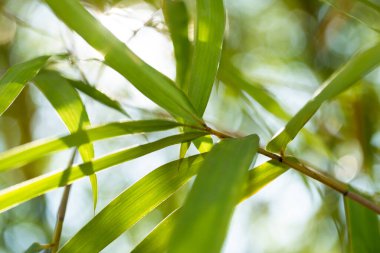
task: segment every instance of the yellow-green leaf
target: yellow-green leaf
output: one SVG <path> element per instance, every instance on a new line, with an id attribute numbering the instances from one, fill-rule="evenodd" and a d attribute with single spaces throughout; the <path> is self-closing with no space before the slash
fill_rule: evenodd
<path id="1" fill-rule="evenodd" d="M 161 131 L 180 126 L 180 124 L 175 122 L 162 120 L 143 120 L 141 121 L 132 121 L 111 123 L 87 129 L 81 130 L 72 134 L 61 137 L 51 138 L 39 140 L 16 147 L 0 154 L 0 171 L 9 170 L 20 166 L 54 152 L 70 148 L 75 146 L 77 147 L 84 144 L 95 141 L 122 135 L 148 132 Z"/>
<path id="2" fill-rule="evenodd" d="M 286 125 L 280 132 L 278 132 L 268 144 L 267 149 L 274 152 L 279 152 L 284 151 L 288 143 L 295 138 L 298 133 L 317 111 L 324 102 L 340 94 L 376 67 L 380 62 L 380 44 L 376 44 L 376 45 L 360 52 L 347 62 L 343 67 L 333 74 L 330 77 L 315 94 L 296 114 Z"/>
<path id="3" fill-rule="evenodd" d="M 234 208 L 244 190 L 243 184 L 247 179 L 249 166 L 250 166 L 257 152 L 259 143 L 259 139 L 255 134 L 250 136 L 238 139 L 226 139 L 215 145 L 202 164 L 200 170 L 191 190 L 184 204 L 183 209 L 170 240 L 168 252 L 179 252 L 183 253 L 190 252 L 219 252 L 222 246 Z"/>
<path id="4" fill-rule="evenodd" d="M 88 115 L 84 105 L 78 93 L 58 72 L 50 71 L 42 71 L 34 78 L 34 83 L 49 101 L 52 105 L 66 126 L 68 130 L 72 133 L 84 128 L 89 127 L 90 123 Z M 80 145 L 78 149 L 84 163 L 94 159 L 94 149 L 92 143 Z M 94 211 L 96 207 L 98 193 L 96 173 L 91 173 L 90 178 L 93 194 Z"/>
<path id="5" fill-rule="evenodd" d="M 25 62 L 17 64 L 9 68 L 5 74 L 0 78 L 0 116 L 4 113 L 22 91 L 26 83 L 32 79 L 39 72 L 41 68 L 43 68 L 50 56 L 42 56 Z"/>
<path id="6" fill-rule="evenodd" d="M 55 172 L 55 171 L 38 177 L 13 186 L 0 191 L 0 212 L 7 210 L 19 204 L 41 195 L 52 190 L 72 183 L 77 180 L 86 176 L 90 175 L 92 171 L 97 172 L 113 166 L 142 156 L 166 147 L 186 141 L 189 141 L 204 135 L 204 133 L 196 132 L 194 133 L 189 133 L 172 136 L 150 143 L 131 148 L 127 148 L 104 156 L 88 162 L 70 167 L 66 169 Z M 179 168 L 176 166 L 176 173 L 179 173 L 177 169 Z"/>

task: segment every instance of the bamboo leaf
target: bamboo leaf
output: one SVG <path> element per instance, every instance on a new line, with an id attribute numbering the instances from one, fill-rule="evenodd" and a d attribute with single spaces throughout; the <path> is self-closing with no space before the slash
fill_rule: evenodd
<path id="1" fill-rule="evenodd" d="M 113 200 L 72 238 L 63 247 L 59 252 L 62 253 L 68 252 L 72 253 L 79 252 L 84 253 L 89 252 L 99 252 L 109 244 L 155 208 L 166 199 L 170 197 L 176 190 L 188 181 L 191 177 L 197 173 L 199 167 L 203 160 L 203 156 L 194 156 L 189 158 L 172 162 L 162 166 L 150 173 L 126 190 Z M 102 233 L 93 233 L 100 228 L 102 228 Z"/>
<path id="2" fill-rule="evenodd" d="M 244 189 L 242 186 L 247 178 L 248 174 L 248 169 L 257 151 L 259 143 L 259 138 L 255 135 L 251 135 L 247 137 L 239 139 L 228 139 L 216 144 L 207 156 L 201 166 L 200 171 L 186 200 L 183 208 L 183 212 L 176 224 L 174 231 L 170 240 L 168 252 L 219 252 L 222 246 L 233 211 Z"/>
<path id="3" fill-rule="evenodd" d="M 198 116 L 202 116 L 206 108 L 216 75 L 220 59 L 223 40 L 225 27 L 225 14 L 223 0 L 216 0 L 212 1 L 206 0 L 196 0 L 196 6 L 197 4 L 195 42 L 194 51 L 189 78 L 188 95 L 196 110 Z"/>
<path id="4" fill-rule="evenodd" d="M 5 74 L 0 78 L 0 117 L 14 101 L 21 92 L 27 82 L 34 78 L 34 77 L 46 63 L 50 56 L 42 56 L 13 66 L 9 68 Z"/>
<path id="5" fill-rule="evenodd" d="M 148 236 L 143 239 L 130 253 L 147 253 L 166 252 L 168 247 L 169 241 L 173 231 L 176 222 L 180 217 L 182 213 L 182 209 L 181 208 L 174 211 L 159 223 L 148 235 Z"/>
<path id="6" fill-rule="evenodd" d="M 264 187 L 282 174 L 287 171 L 288 167 L 282 163 L 276 160 L 271 160 L 260 165 L 249 171 L 249 174 L 244 194 L 240 201 L 242 201 L 251 196 L 255 194 Z"/>
<path id="7" fill-rule="evenodd" d="M 196 147 L 200 153 L 203 153 L 208 152 L 212 149 L 213 145 L 213 140 L 211 136 L 209 135 L 205 135 L 207 136 L 202 136 L 202 137 L 195 140 L 193 142 Z"/>
<path id="8" fill-rule="evenodd" d="M 121 113 L 128 117 L 130 117 L 129 115 L 124 109 L 119 102 L 111 98 L 105 94 L 94 87 L 80 81 L 68 79 L 66 78 L 67 82 L 72 86 L 78 90 L 82 92 L 100 103 L 113 109 L 120 112 Z"/>
<path id="9" fill-rule="evenodd" d="M 171 80 L 147 64 L 136 55 L 123 43 L 119 40 L 97 20 L 82 6 L 78 0 L 47 0 L 45 1 L 57 16 L 70 28 L 76 32 L 94 48 L 104 55 L 105 59 L 105 63 L 117 71 L 127 79 L 139 90 L 147 97 L 174 115 L 185 119 L 190 123 L 195 123 L 199 124 L 203 121 L 197 117 L 194 109 L 186 95 L 179 89 L 175 85 Z"/>
<path id="10" fill-rule="evenodd" d="M 91 142 L 108 138 L 129 134 L 142 133 L 146 132 L 161 131 L 180 126 L 180 124 L 171 121 L 159 120 L 145 120 L 141 121 L 132 121 L 112 123 L 78 131 L 72 134 L 60 137 L 39 140 L 16 147 L 0 154 L 0 171 L 8 170 L 20 166 L 54 152 L 70 148 L 70 147 L 79 146 Z"/>
<path id="11" fill-rule="evenodd" d="M 230 64 L 225 63 L 222 64 L 218 73 L 218 77 L 224 84 L 241 90 L 245 92 L 264 108 L 266 110 L 274 115 L 279 118 L 285 120 L 289 120 L 291 117 L 281 106 L 271 94 L 265 89 L 257 84 L 251 82 L 246 79 L 241 72 Z"/>
<path id="12" fill-rule="evenodd" d="M 147 154 L 169 146 L 194 139 L 204 135 L 204 133 L 198 132 L 194 132 L 167 137 L 157 141 L 131 148 L 126 148 L 114 153 L 109 154 L 91 161 L 59 171 L 46 174 L 38 177 L 13 186 L 0 191 L 0 212 L 3 212 L 17 205 L 57 188 L 70 184 L 79 179 L 89 175 L 92 171 L 97 172 L 113 166 L 142 156 Z M 88 251 L 92 253 L 97 251 Z"/>
<path id="13" fill-rule="evenodd" d="M 188 28 L 189 18 L 185 2 L 181 0 L 164 0 L 162 5 L 165 20 L 169 30 L 173 44 L 175 57 L 176 61 L 176 82 L 179 87 L 184 91 L 188 67 L 189 69 L 191 54 L 191 45 L 188 36 Z"/>
<path id="14" fill-rule="evenodd" d="M 174 228 L 176 222 L 181 215 L 181 209 L 177 209 L 168 216 L 157 225 L 132 251 L 132 253 L 145 253 L 166 252 L 168 247 L 170 237 Z M 240 199 L 240 203 L 248 197 L 252 196 L 271 182 L 279 176 L 283 174 L 287 169 L 283 164 L 275 160 L 271 160 L 249 171 L 249 174 L 245 190 Z"/>
<path id="15" fill-rule="evenodd" d="M 380 239 L 379 222 L 378 217 L 375 212 L 372 211 L 352 200 L 346 197 L 344 199 L 348 234 L 349 246 L 349 252 L 354 253 L 360 252 L 361 253 L 375 253 L 380 252 Z"/>
<path id="16" fill-rule="evenodd" d="M 267 144 L 267 149 L 274 152 L 280 152 L 284 151 L 288 143 L 295 138 L 298 133 L 309 120 L 317 111 L 324 102 L 331 99 L 344 91 L 372 70 L 380 63 L 379 59 L 380 55 L 380 43 L 357 54 L 339 70 L 332 75 L 330 77 L 315 94 L 312 99 L 307 102 L 286 125 L 279 133 L 275 135 L 271 141 Z"/>
<path id="17" fill-rule="evenodd" d="M 84 105 L 78 93 L 59 73 L 52 71 L 43 71 L 34 79 L 34 83 L 50 102 L 66 126 L 68 130 L 72 133 L 86 127 L 90 127 L 90 123 L 88 115 Z M 82 158 L 83 162 L 88 162 L 94 158 L 94 149 L 92 143 L 88 143 L 83 145 L 79 146 L 78 150 Z M 91 187 L 92 185 L 94 210 L 96 209 L 98 192 L 96 175 L 94 172 L 90 174 Z"/>

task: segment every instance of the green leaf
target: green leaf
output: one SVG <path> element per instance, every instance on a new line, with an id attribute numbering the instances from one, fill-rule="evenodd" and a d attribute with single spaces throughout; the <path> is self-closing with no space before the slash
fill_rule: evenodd
<path id="1" fill-rule="evenodd" d="M 196 147 L 200 153 L 203 153 L 208 152 L 212 149 L 213 145 L 213 140 L 211 136 L 209 135 L 205 135 L 207 136 L 202 136 L 202 137 L 195 140 L 193 142 Z"/>
<path id="2" fill-rule="evenodd" d="M 148 236 L 143 239 L 130 253 L 147 253 L 166 252 L 167 250 L 169 241 L 176 222 L 182 214 L 182 209 L 181 208 L 174 211 L 159 223 L 148 235 Z"/>
<path id="3" fill-rule="evenodd" d="M 194 132 L 167 137 L 157 141 L 132 148 L 127 148 L 114 153 L 109 154 L 89 162 L 73 166 L 63 170 L 46 174 L 38 177 L 13 186 L 0 191 L 0 212 L 7 210 L 19 204 L 41 195 L 51 190 L 70 184 L 75 181 L 88 175 L 92 172 L 91 167 L 95 173 L 113 166 L 142 156 L 166 147 L 186 141 L 189 141 L 199 137 L 206 133 Z"/>
<path id="4" fill-rule="evenodd" d="M 165 20 L 169 30 L 173 44 L 175 57 L 176 61 L 176 82 L 179 87 L 183 90 L 186 82 L 187 71 L 189 67 L 190 63 L 191 53 L 191 45 L 188 36 L 188 30 L 189 18 L 187 10 L 186 5 L 183 0 L 164 0 L 162 5 Z"/>
<path id="5" fill-rule="evenodd" d="M 218 77 L 224 84 L 243 91 L 251 97 L 266 110 L 274 115 L 279 118 L 285 120 L 289 120 L 291 117 L 281 106 L 269 91 L 265 89 L 261 86 L 250 81 L 237 69 L 230 64 L 222 63 L 220 69 L 218 73 Z"/>
<path id="6" fill-rule="evenodd" d="M 122 135 L 157 131 L 161 131 L 180 126 L 180 124 L 175 122 L 162 120 L 143 120 L 141 121 L 132 121 L 112 123 L 78 131 L 72 134 L 61 137 L 45 139 L 39 140 L 16 147 L 0 154 L 0 171 L 3 171 L 15 168 L 42 157 L 50 153 L 76 146 L 78 146 L 95 141 Z"/>
<path id="7" fill-rule="evenodd" d="M 378 44 L 361 52 L 356 55 L 345 65 L 339 70 L 332 75 L 330 77 L 315 94 L 312 99 L 308 101 L 286 125 L 279 133 L 275 135 L 271 141 L 267 144 L 267 149 L 274 152 L 280 152 L 284 151 L 288 143 L 293 139 L 320 107 L 322 103 L 333 98 L 341 93 L 351 86 L 374 68 L 380 63 L 380 44 Z"/>
<path id="8" fill-rule="evenodd" d="M 59 252 L 62 253 L 68 252 L 73 253 L 77 252 L 86 253 L 99 252 L 109 244 L 155 208 L 166 199 L 170 197 L 174 192 L 189 180 L 192 176 L 196 174 L 203 160 L 203 156 L 194 156 L 189 158 L 172 162 L 162 166 L 149 174 L 127 189 L 112 201 L 71 239 L 67 242 Z M 93 233 L 100 228 L 101 228 L 101 233 Z M 179 162 L 180 166 L 178 171 Z"/>
<path id="9" fill-rule="evenodd" d="M 276 160 L 271 160 L 260 165 L 249 171 L 249 174 L 245 190 L 245 194 L 241 200 L 242 201 L 247 198 L 250 197 L 256 193 L 283 173 L 287 171 L 288 167 L 282 163 Z"/>
<path id="10" fill-rule="evenodd" d="M 76 32 L 94 48 L 104 55 L 106 64 L 117 71 L 127 79 L 139 90 L 147 97 L 174 115 L 187 120 L 187 122 L 201 124 L 202 120 L 197 117 L 194 109 L 191 103 L 184 93 L 175 86 L 174 82 L 147 64 L 130 50 L 124 43 L 119 40 L 96 19 L 82 6 L 78 0 L 46 0 L 46 2 L 57 16 L 70 28 Z"/>
<path id="11" fill-rule="evenodd" d="M 182 213 L 176 225 L 169 244 L 169 248 L 168 252 L 179 252 L 183 253 L 190 252 L 219 252 L 222 246 L 234 208 L 238 201 L 244 189 L 243 186 L 248 174 L 248 170 L 258 149 L 259 139 L 256 135 L 251 135 L 247 137 L 239 139 L 226 139 L 215 145 L 202 164 L 200 170 L 191 190 L 184 204 Z"/>
<path id="12" fill-rule="evenodd" d="M 34 77 L 46 63 L 50 56 L 42 56 L 13 66 L 9 68 L 5 74 L 0 78 L 0 117 L 14 101 L 21 92 L 27 82 L 34 78 Z"/>
<path id="13" fill-rule="evenodd" d="M 207 0 L 197 0 L 196 17 L 195 46 L 189 77 L 188 92 L 189 97 L 195 108 L 198 116 L 202 116 L 206 108 L 216 75 L 220 59 L 225 27 L 225 14 L 223 0 L 215 0 L 211 1 Z"/>
<path id="14" fill-rule="evenodd" d="M 84 105 L 78 93 L 58 72 L 50 71 L 44 71 L 39 73 L 34 79 L 34 83 L 49 101 L 65 124 L 68 130 L 72 133 L 84 128 L 89 127 L 90 123 L 88 115 Z M 92 143 L 88 143 L 80 146 L 78 149 L 84 163 L 94 159 L 94 149 Z M 96 173 L 91 173 L 90 178 L 93 194 L 94 211 L 96 208 L 98 194 Z"/>
<path id="15" fill-rule="evenodd" d="M 132 251 L 134 253 L 145 253 L 166 252 L 169 242 L 170 237 L 174 228 L 175 223 L 179 218 L 181 214 L 182 209 L 178 209 L 173 212 L 163 220 L 150 232 L 148 236 L 143 239 Z M 252 196 L 271 182 L 279 176 L 283 174 L 287 169 L 283 164 L 275 160 L 271 160 L 249 171 L 249 174 L 245 190 L 240 199 L 240 203 L 248 197 Z"/>
<path id="16" fill-rule="evenodd" d="M 377 214 L 371 210 L 352 200 L 346 197 L 344 198 L 346 217 L 348 234 L 349 246 L 349 252 L 354 253 L 375 253 L 380 252 L 380 239 L 379 222 Z"/>
<path id="17" fill-rule="evenodd" d="M 124 109 L 118 101 L 114 100 L 105 94 L 94 87 L 80 81 L 68 79 L 66 77 L 66 81 L 75 88 L 80 91 L 106 106 L 107 106 L 117 111 L 118 111 L 128 117 L 130 117 L 129 115 Z"/>

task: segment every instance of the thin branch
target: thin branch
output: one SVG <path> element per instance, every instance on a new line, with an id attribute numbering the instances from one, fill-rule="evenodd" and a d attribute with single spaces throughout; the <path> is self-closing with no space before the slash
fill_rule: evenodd
<path id="1" fill-rule="evenodd" d="M 302 173 L 307 176 L 312 178 L 326 185 L 342 194 L 347 197 L 355 201 L 380 215 L 380 206 L 371 201 L 360 194 L 352 191 L 348 185 L 338 180 L 333 178 L 326 174 L 308 165 L 305 165 L 306 163 L 294 157 L 288 156 L 281 156 L 277 154 L 271 152 L 263 148 L 259 148 L 258 153 L 280 162 L 286 165 L 291 168 L 296 170 Z M 225 138 L 242 137 L 233 134 L 232 136 L 227 134 L 222 133 L 208 127 L 205 130 L 216 136 L 220 138 Z"/>
<path id="2" fill-rule="evenodd" d="M 51 253 L 56 253 L 58 250 L 60 242 L 63 225 L 64 220 L 67 208 L 67 205 L 70 193 L 71 188 L 71 184 L 66 186 L 65 186 L 64 190 L 60 204 L 57 214 L 57 219 L 53 237 L 53 240 L 51 249 Z M 77 149 L 75 149 L 67 166 L 67 167 L 71 167 L 74 161 L 77 151 Z"/>

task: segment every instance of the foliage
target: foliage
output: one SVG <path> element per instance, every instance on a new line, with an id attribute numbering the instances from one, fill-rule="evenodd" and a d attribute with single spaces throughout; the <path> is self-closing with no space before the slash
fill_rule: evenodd
<path id="1" fill-rule="evenodd" d="M 313 211 L 302 213 L 310 216 L 305 227 L 299 228 L 298 240 L 286 249 L 272 241 L 286 235 L 260 237 L 265 251 L 256 245 L 245 249 L 250 252 L 321 252 L 379 252 L 380 231 L 379 222 L 380 206 L 376 198 L 380 192 L 379 179 L 380 118 L 378 114 L 380 85 L 377 75 L 380 62 L 380 43 L 378 39 L 378 22 L 371 17 L 378 17 L 380 6 L 376 1 L 252 1 L 195 0 L 130 1 L 104 0 L 46 0 L 42 2 L 32 1 L 6 1 L 1 4 L 1 17 L 5 19 L 4 42 L 0 41 L 1 67 L 4 71 L 0 79 L 0 171 L 3 175 L 0 181 L 0 251 L 11 252 L 97 252 L 110 250 L 141 252 L 220 252 L 229 250 L 229 229 L 239 202 L 249 203 L 253 213 L 247 224 L 260 224 L 260 219 L 265 218 L 270 227 L 271 202 L 262 195 L 251 197 L 267 186 L 279 185 L 277 177 L 297 178 L 296 182 L 313 201 Z M 172 74 L 164 73 L 131 43 L 143 29 L 149 29 L 171 43 L 169 62 L 176 67 Z M 133 12 L 151 15 L 127 39 L 113 30 L 117 25 L 106 25 L 110 16 L 120 16 L 125 21 Z M 32 6 L 42 13 L 39 23 L 44 17 L 58 23 L 63 31 L 50 42 L 49 26 L 38 28 L 24 20 L 24 9 Z M 143 166 L 150 171 L 127 187 L 113 182 L 124 178 L 123 166 L 126 161 L 143 161 Z M 30 115 L 45 108 L 54 111 L 65 126 L 64 134 L 58 130 L 35 137 L 33 132 L 44 131 L 55 118 L 51 115 L 37 121 Z M 93 208 L 86 204 L 83 210 L 72 205 L 72 197 L 86 203 L 86 197 L 72 191 L 88 175 L 91 183 Z M 89 209 L 93 215 L 66 235 L 64 224 L 66 210 L 80 210 L 79 217 Z M 19 247 L 23 233 L 31 233 L 32 229 L 16 229 L 22 216 L 46 235 Z M 64 188 L 54 229 L 47 216 L 53 202 L 48 197 L 58 188 Z M 39 48 L 35 53 L 28 44 L 34 38 L 28 32 L 37 33 Z M 155 165 L 157 159 L 146 158 L 158 151 L 165 164 Z M 130 242 L 115 246 L 125 232 Z M 118 191 L 118 196 L 109 196 L 104 200 L 102 192 Z M 71 149 L 73 153 L 67 165 L 64 156 Z M 106 89 L 101 89 L 102 76 L 106 76 Z M 289 204 L 283 214 L 298 207 Z M 134 238 L 142 226 L 145 235 Z M 60 43 L 60 49 L 46 49 Z M 297 199 L 298 192 L 292 191 L 292 198 Z M 292 186 L 283 184 L 282 192 Z M 53 157 L 57 162 L 49 162 L 47 157 Z M 133 105 L 142 99 L 142 106 Z M 144 226 L 153 220 L 154 226 Z M 18 128 L 10 126 L 14 121 Z"/>

